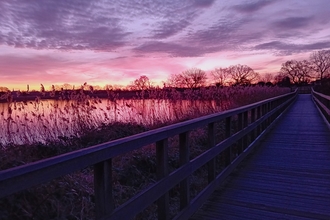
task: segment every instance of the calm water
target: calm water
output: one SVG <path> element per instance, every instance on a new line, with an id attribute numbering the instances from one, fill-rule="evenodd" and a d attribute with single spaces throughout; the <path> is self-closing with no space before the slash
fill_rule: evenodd
<path id="1" fill-rule="evenodd" d="M 196 115 L 207 114 L 224 110 L 224 103 L 216 103 L 215 101 L 185 100 L 174 101 L 165 99 L 155 100 L 151 99 L 137 100 L 138 99 L 112 101 L 97 99 L 90 99 L 92 100 L 81 102 L 73 101 L 53 100 L 33 101 L 24 103 L 22 102 L 7 104 L 9 103 L 0 103 L 0 144 L 5 145 L 11 143 L 18 144 L 27 143 L 44 142 L 48 140 L 55 140 L 62 136 L 70 137 L 71 135 L 78 136 L 87 130 L 94 129 L 104 124 L 108 124 L 112 122 L 132 122 L 142 124 L 149 126 L 165 122 L 178 120 Z"/>

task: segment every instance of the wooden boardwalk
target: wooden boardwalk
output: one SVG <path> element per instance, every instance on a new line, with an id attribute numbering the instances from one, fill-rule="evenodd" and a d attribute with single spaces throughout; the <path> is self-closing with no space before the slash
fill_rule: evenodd
<path id="1" fill-rule="evenodd" d="M 265 139 L 255 153 L 245 160 L 240 167 L 230 176 L 224 185 L 214 192 L 207 202 L 191 217 L 192 220 L 227 219 L 330 219 L 330 131 L 312 101 L 310 95 L 299 95 L 297 100 Z"/>

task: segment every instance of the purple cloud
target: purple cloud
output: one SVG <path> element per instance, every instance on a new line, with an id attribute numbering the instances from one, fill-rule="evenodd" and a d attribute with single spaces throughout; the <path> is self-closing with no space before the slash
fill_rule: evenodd
<path id="1" fill-rule="evenodd" d="M 238 12 L 245 13 L 252 13 L 262 9 L 263 8 L 273 3 L 275 1 L 273 0 L 259 0 L 259 1 L 243 4 L 239 4 L 232 7 L 232 8 Z"/>
<path id="2" fill-rule="evenodd" d="M 278 21 L 274 22 L 274 26 L 282 30 L 287 30 L 287 29 L 291 30 L 293 29 L 304 28 L 309 26 L 313 19 L 312 17 L 287 17 L 289 18 L 285 18 Z"/>
<path id="3" fill-rule="evenodd" d="M 1 0 L 0 5 L 0 44 L 18 48 L 30 48 L 42 50 L 52 49 L 65 51 L 76 50 L 85 50 L 115 52 L 121 51 L 132 52 L 131 56 L 148 56 L 148 54 L 157 52 L 166 53 L 170 56 L 201 56 L 206 54 L 228 50 L 249 50 L 271 48 L 275 50 L 291 50 L 295 52 L 311 48 L 327 46 L 324 33 L 321 39 L 314 35 L 328 29 L 323 24 L 329 22 L 327 4 L 327 0 L 320 0 L 309 4 L 294 0 L 287 1 L 273 0 L 267 0 L 226 2 L 211 0 L 185 0 L 179 1 L 171 0 L 167 1 L 159 0 L 126 0 L 111 2 L 104 1 L 72 0 L 42 1 L 34 0 L 28 1 L 18 0 L 14 3 L 10 0 Z M 292 40 L 302 39 L 302 35 L 306 38 L 311 37 L 310 42 L 300 43 L 302 49 L 292 44 L 286 46 L 284 38 Z M 305 16 L 296 16 L 302 11 Z M 269 42 L 263 45 L 259 42 Z"/>
<path id="4" fill-rule="evenodd" d="M 195 5 L 199 7 L 209 7 L 216 1 L 214 0 L 193 0 L 194 4 Z"/>
<path id="5" fill-rule="evenodd" d="M 170 43 L 166 43 L 158 41 L 152 41 L 154 42 L 149 42 L 135 48 L 134 50 L 138 53 L 167 53 L 173 56 L 177 56 L 190 57 L 198 56 L 203 54 L 203 51 L 195 47 L 184 46 L 180 44 Z"/>
<path id="6" fill-rule="evenodd" d="M 98 8 L 95 9 L 90 1 L 61 1 L 46 1 L 48 2 L 35 1 L 23 2 L 14 6 L 9 4 L 5 5 L 1 5 L 4 13 L 0 18 L 0 23 L 5 23 L 4 20 L 8 22 L 7 34 L 0 34 L 0 42 L 4 43 L 11 46 L 20 47 L 30 47 L 38 49 L 54 49 L 77 50 L 85 49 L 108 50 L 112 50 L 124 45 L 123 39 L 131 33 L 123 30 L 118 19 L 111 17 L 104 18 L 102 14 L 97 14 Z M 93 20 L 87 15 L 92 15 Z"/>
<path id="7" fill-rule="evenodd" d="M 285 43 L 278 41 L 274 41 L 266 43 L 265 43 L 254 46 L 256 50 L 269 50 L 280 51 L 280 54 L 278 51 L 277 54 L 282 55 L 284 54 L 289 55 L 293 53 L 295 53 L 305 51 L 317 50 L 321 50 L 325 48 L 329 48 L 330 46 L 330 41 L 319 42 L 308 44 L 293 44 Z"/>

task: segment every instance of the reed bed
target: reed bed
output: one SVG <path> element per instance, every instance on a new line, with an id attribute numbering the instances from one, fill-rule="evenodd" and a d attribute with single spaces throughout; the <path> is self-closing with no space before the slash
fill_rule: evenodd
<path id="1" fill-rule="evenodd" d="M 150 129 L 156 127 L 226 110 L 251 103 L 284 93 L 289 90 L 277 87 L 229 87 L 219 88 L 215 87 L 196 90 L 190 90 L 178 91 L 174 89 L 170 90 L 155 90 L 148 92 L 147 99 L 144 91 L 137 92 L 136 96 L 131 99 L 117 99 L 119 95 L 110 91 L 108 95 L 108 99 L 101 99 L 91 94 L 85 94 L 84 91 L 76 92 L 71 92 L 66 99 L 50 100 L 41 100 L 39 96 L 33 101 L 18 102 L 12 101 L 0 104 L 0 144 L 3 148 L 13 145 L 28 145 L 38 143 L 46 144 L 46 143 L 80 137 L 92 131 L 105 126 L 109 126 L 113 123 L 119 122 L 135 124 L 140 124 Z"/>

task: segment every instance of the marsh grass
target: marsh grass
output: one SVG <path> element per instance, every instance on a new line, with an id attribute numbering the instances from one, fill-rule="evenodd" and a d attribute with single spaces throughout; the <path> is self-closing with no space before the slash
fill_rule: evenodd
<path id="1" fill-rule="evenodd" d="M 58 100 L 42 100 L 41 97 L 36 97 L 34 101 L 15 102 L 9 93 L 1 98 L 8 100 L 7 103 L 0 103 L 0 144 L 4 148 L 9 145 L 32 144 L 39 142 L 45 144 L 50 142 L 78 137 L 104 126 L 111 126 L 111 124 L 118 122 L 141 124 L 151 129 L 152 128 L 209 114 L 222 111 L 258 101 L 267 98 L 287 92 L 286 89 L 275 87 L 256 87 L 228 87 L 220 88 L 216 87 L 179 91 L 175 89 L 144 91 L 137 92 L 136 96 L 131 99 L 119 99 L 119 94 L 112 91 L 108 91 L 108 99 L 100 99 L 92 93 L 83 90 L 77 91 L 65 92 L 66 95 L 60 95 Z"/>
<path id="2" fill-rule="evenodd" d="M 0 170 L 6 169 L 105 142 L 170 124 L 248 104 L 288 92 L 289 90 L 275 87 L 229 87 L 179 91 L 175 90 L 159 90 L 148 92 L 148 100 L 144 91 L 137 93 L 134 100 L 116 99 L 120 96 L 108 90 L 108 100 L 102 100 L 90 94 L 86 94 L 82 91 L 70 94 L 70 100 L 66 101 L 61 100 L 44 102 L 38 98 L 30 102 L 32 110 L 26 107 L 28 103 L 17 103 L 8 97 L 7 109 L 1 109 L 0 124 L 4 129 L 2 135 L 0 153 Z M 56 179 L 48 183 L 0 199 L 0 219 L 94 219 L 93 168 L 85 169 Z M 155 148 L 154 144 L 113 158 L 113 187 L 115 207 L 117 207 L 156 181 L 156 163 Z M 199 128 L 191 131 L 189 135 L 190 159 L 197 157 L 207 149 L 207 128 Z M 193 174 L 190 178 L 191 198 L 195 197 L 207 183 L 206 173 L 206 165 Z M 179 167 L 179 136 L 169 137 L 169 166 L 170 172 Z M 178 211 L 179 201 L 178 185 L 170 191 L 170 209 L 173 217 Z M 137 216 L 136 219 L 155 219 L 157 205 L 153 204 Z M 224 139 L 224 122 L 218 122 L 216 126 L 216 141 L 219 142 Z M 216 173 L 220 173 L 224 166 L 224 155 L 218 155 Z M 32 133 L 31 129 L 35 129 L 37 133 Z M 237 126 L 232 127 L 234 133 Z M 52 112 L 47 116 L 46 111 Z"/>

